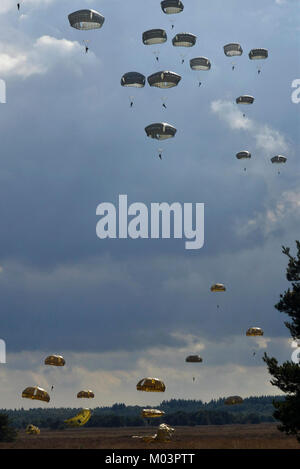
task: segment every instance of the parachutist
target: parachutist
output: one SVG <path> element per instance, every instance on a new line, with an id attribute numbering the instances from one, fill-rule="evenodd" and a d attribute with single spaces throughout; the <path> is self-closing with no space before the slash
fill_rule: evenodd
<path id="1" fill-rule="evenodd" d="M 235 68 L 235 67 L 233 64 L 232 68 L 232 72 Z"/>
<path id="2" fill-rule="evenodd" d="M 162 105 L 166 110 L 167 107 L 165 103 L 163 103 Z"/>
<path id="3" fill-rule="evenodd" d="M 243 114 L 243 117 L 245 117 L 245 114 Z"/>
<path id="4" fill-rule="evenodd" d="M 20 9 L 20 3 L 17 3 L 18 12 Z"/>
<path id="5" fill-rule="evenodd" d="M 162 161 L 162 155 L 163 154 L 159 153 L 159 157 Z"/>
<path id="6" fill-rule="evenodd" d="M 199 81 L 199 85 L 198 86 L 200 87 L 202 83 L 203 82 Z"/>
<path id="7" fill-rule="evenodd" d="M 258 74 L 262 73 L 261 72 L 261 70 L 258 70 Z"/>
<path id="8" fill-rule="evenodd" d="M 133 107 L 133 101 L 130 102 L 130 107 Z"/>
<path id="9" fill-rule="evenodd" d="M 51 392 L 54 388 L 54 387 L 52 384 L 51 388 Z"/>
<path id="10" fill-rule="evenodd" d="M 159 61 L 159 57 L 157 56 L 156 55 L 156 60 Z"/>
<path id="11" fill-rule="evenodd" d="M 181 64 L 185 63 L 184 62 L 184 59 L 182 59 Z"/>
<path id="12" fill-rule="evenodd" d="M 244 171 L 246 171 L 246 168 L 244 168 Z"/>
<path id="13" fill-rule="evenodd" d="M 85 50 L 86 54 L 89 50 L 89 49 L 86 45 Z"/>

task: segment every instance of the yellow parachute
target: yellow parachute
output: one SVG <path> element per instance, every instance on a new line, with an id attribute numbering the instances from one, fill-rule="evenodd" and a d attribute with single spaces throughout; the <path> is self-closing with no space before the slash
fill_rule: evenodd
<path id="1" fill-rule="evenodd" d="M 78 391 L 77 398 L 94 398 L 94 394 L 93 391 L 89 390 L 83 390 L 79 392 Z"/>
<path id="2" fill-rule="evenodd" d="M 31 424 L 30 424 L 26 426 L 25 432 L 28 434 L 36 435 L 40 434 L 40 429 L 37 427 Z"/>
<path id="3" fill-rule="evenodd" d="M 165 384 L 160 380 L 156 378 L 147 377 L 149 378 L 144 378 L 138 382 L 136 386 L 137 390 L 141 391 L 152 392 L 164 392 L 165 390 Z"/>
<path id="4" fill-rule="evenodd" d="M 247 336 L 263 336 L 264 333 L 262 329 L 258 327 L 251 327 L 247 330 L 246 335 Z"/>
<path id="5" fill-rule="evenodd" d="M 22 393 L 22 398 L 26 398 L 43 401 L 48 402 L 50 401 L 50 397 L 48 393 L 43 389 L 37 386 L 33 386 L 31 387 L 27 387 Z"/>
<path id="6" fill-rule="evenodd" d="M 214 292 L 224 292 L 226 291 L 226 287 L 222 284 L 221 283 L 217 283 L 211 286 L 211 291 Z"/>
<path id="7" fill-rule="evenodd" d="M 70 426 L 76 427 L 85 425 L 87 423 L 91 416 L 91 410 L 87 408 L 83 408 L 77 415 L 71 418 L 64 421 L 64 423 L 65 423 Z"/>
<path id="8" fill-rule="evenodd" d="M 141 416 L 144 418 L 151 418 L 162 417 L 165 413 L 166 412 L 156 409 L 143 409 L 141 413 Z"/>
<path id="9" fill-rule="evenodd" d="M 243 399 L 239 396 L 231 396 L 225 399 L 225 405 L 234 405 L 241 404 L 243 403 Z"/>
<path id="10" fill-rule="evenodd" d="M 46 358 L 44 362 L 45 365 L 62 366 L 66 365 L 65 364 L 65 361 L 63 357 L 59 355 L 51 355 L 47 357 Z"/>

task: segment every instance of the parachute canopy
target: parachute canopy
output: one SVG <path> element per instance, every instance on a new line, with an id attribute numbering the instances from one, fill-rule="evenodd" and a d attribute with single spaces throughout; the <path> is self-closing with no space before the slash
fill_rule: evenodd
<path id="1" fill-rule="evenodd" d="M 247 336 L 263 336 L 264 333 L 262 329 L 258 327 L 251 327 L 247 330 L 246 335 Z"/>
<path id="2" fill-rule="evenodd" d="M 142 36 L 142 40 L 145 45 L 161 44 L 167 41 L 167 35 L 165 30 L 161 29 L 153 29 L 143 32 Z"/>
<path id="3" fill-rule="evenodd" d="M 190 355 L 186 357 L 185 361 L 191 363 L 200 363 L 204 360 L 198 355 Z"/>
<path id="4" fill-rule="evenodd" d="M 27 387 L 22 393 L 22 398 L 26 398 L 30 399 L 44 401 L 44 402 L 48 402 L 50 401 L 50 397 L 48 393 L 43 389 L 37 386 L 33 386 L 31 387 Z"/>
<path id="5" fill-rule="evenodd" d="M 148 77 L 147 79 L 150 86 L 154 86 L 160 88 L 169 88 L 177 86 L 181 79 L 181 76 L 173 72 L 169 71 L 161 71 L 153 74 Z"/>
<path id="6" fill-rule="evenodd" d="M 88 9 L 84 9 L 72 13 L 68 15 L 68 18 L 71 26 L 77 29 L 82 30 L 86 30 L 97 29 L 101 28 L 104 22 L 105 18 L 98 12 L 94 10 Z"/>
<path id="7" fill-rule="evenodd" d="M 137 383 L 136 387 L 138 391 L 155 392 L 164 392 L 166 388 L 164 382 L 156 378 L 147 377 L 142 379 Z"/>
<path id="8" fill-rule="evenodd" d="M 84 408 L 75 416 L 71 418 L 64 421 L 67 425 L 75 427 L 82 426 L 87 423 L 90 418 L 92 413 L 90 409 L 86 408 Z"/>
<path id="9" fill-rule="evenodd" d="M 269 50 L 260 48 L 261 49 L 253 49 L 249 52 L 249 56 L 250 60 L 255 60 L 266 59 L 268 56 L 268 51 Z"/>
<path id="10" fill-rule="evenodd" d="M 210 70 L 211 66 L 210 60 L 208 58 L 204 57 L 195 57 L 197 58 L 192 58 L 190 61 L 190 65 L 191 69 L 196 71 L 203 70 Z"/>
<path id="11" fill-rule="evenodd" d="M 237 98 L 236 99 L 236 103 L 239 104 L 245 104 L 250 105 L 248 104 L 253 104 L 254 100 L 254 97 L 249 95 L 243 95 Z"/>
<path id="12" fill-rule="evenodd" d="M 272 163 L 278 163 L 276 164 L 285 163 L 287 160 L 287 158 L 281 155 L 278 155 L 271 158 L 271 160 Z"/>
<path id="13" fill-rule="evenodd" d="M 179 0 L 164 0 L 162 1 L 161 2 L 161 7 L 164 13 L 167 14 L 174 14 L 179 13 L 183 11 L 184 7 L 183 3 Z"/>
<path id="14" fill-rule="evenodd" d="M 143 409 L 141 413 L 141 416 L 144 418 L 158 418 L 164 415 L 165 413 L 166 412 L 156 409 Z"/>
<path id="15" fill-rule="evenodd" d="M 34 435 L 40 434 L 40 429 L 32 424 L 28 424 L 25 430 L 26 433 L 29 434 L 36 434 Z"/>
<path id="16" fill-rule="evenodd" d="M 94 394 L 93 391 L 89 390 L 83 390 L 79 392 L 78 391 L 77 398 L 94 398 Z"/>
<path id="17" fill-rule="evenodd" d="M 251 153 L 248 151 L 241 151 L 236 154 L 236 158 L 239 159 L 247 159 L 251 158 Z"/>
<path id="18" fill-rule="evenodd" d="M 173 46 L 178 47 L 191 47 L 195 45 L 196 41 L 196 36 L 190 33 L 177 33 L 172 40 L 172 42 Z"/>
<path id="19" fill-rule="evenodd" d="M 241 404 L 243 403 L 243 399 L 239 396 L 231 396 L 225 399 L 225 405 L 232 405 Z"/>
<path id="20" fill-rule="evenodd" d="M 238 56 L 242 55 L 243 51 L 243 50 L 240 44 L 236 43 L 229 43 L 224 46 L 224 51 L 225 55 L 229 57 Z"/>
<path id="21" fill-rule="evenodd" d="M 211 291 L 214 292 L 224 292 L 226 291 L 226 287 L 222 284 L 221 283 L 217 283 L 211 286 Z"/>
<path id="22" fill-rule="evenodd" d="M 128 72 L 123 75 L 121 79 L 121 85 L 125 87 L 134 87 L 141 88 L 145 86 L 145 77 L 143 74 L 136 72 Z"/>
<path id="23" fill-rule="evenodd" d="M 177 129 L 171 125 L 167 123 L 155 123 L 148 125 L 145 129 L 145 131 L 148 137 L 154 138 L 158 140 L 162 140 L 174 137 L 177 131 Z"/>
<path id="24" fill-rule="evenodd" d="M 62 356 L 58 355 L 51 355 L 47 357 L 46 358 L 44 362 L 45 365 L 62 366 L 66 365 L 65 364 L 65 360 Z"/>

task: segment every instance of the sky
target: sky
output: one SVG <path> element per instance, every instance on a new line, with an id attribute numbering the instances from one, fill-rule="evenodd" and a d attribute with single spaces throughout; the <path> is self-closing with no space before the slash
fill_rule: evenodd
<path id="1" fill-rule="evenodd" d="M 6 83 L 6 103 L 0 103 L 1 163 L 0 178 L 0 285 L 1 307 L 0 338 L 6 342 L 6 364 L 0 364 L 1 408 L 106 406 L 118 402 L 141 405 L 157 405 L 164 399 L 179 398 L 208 400 L 229 395 L 247 396 L 280 393 L 272 384 L 261 355 L 265 352 L 281 361 L 289 360 L 293 351 L 284 316 L 273 307 L 289 285 L 285 277 L 287 261 L 280 248 L 288 245 L 295 254 L 295 240 L 299 238 L 300 193 L 299 184 L 299 104 L 292 102 L 292 81 L 300 79 L 299 42 L 299 7 L 296 0 L 253 0 L 249 2 L 214 0 L 187 0 L 180 15 L 164 15 L 159 0 L 89 0 L 23 0 L 19 13 L 14 0 L 0 1 L 0 77 Z M 117 205 L 119 194 L 127 194 L 129 203 L 178 202 L 205 203 L 205 245 L 200 250 L 185 250 L 183 239 L 100 239 L 96 236 L 97 206 L 104 201 Z M 119 85 L 123 73 L 137 71 L 147 76 L 162 70 L 172 70 L 183 77 L 176 88 L 164 90 L 149 87 L 128 89 Z M 85 7 L 97 10 L 106 18 L 102 29 L 86 32 L 70 28 L 67 14 Z M 147 138 L 144 128 L 154 122 L 167 122 L 178 129 L 175 138 L 162 142 Z M 23 388 L 36 384 L 48 390 L 54 385 L 49 405 L 20 398 Z M 167 386 L 164 394 L 136 392 L 136 383 L 145 376 L 161 378 Z M 165 28 L 169 40 L 160 46 L 145 46 L 142 42 L 143 30 Z M 172 47 L 172 37 L 182 31 L 197 35 L 196 45 L 190 49 Z M 197 73 L 189 68 L 189 59 L 202 55 L 211 59 L 211 71 Z M 232 60 L 224 55 L 223 46 L 233 41 L 242 44 L 243 55 Z M 54 353 L 65 356 L 65 368 L 44 367 L 44 357 Z M 269 50 L 268 60 L 258 62 L 248 60 L 249 50 L 262 47 Z M 93 389 L 96 398 L 91 402 L 80 404 L 75 396 L 80 389 Z M 243 109 L 234 102 L 243 93 L 255 96 L 254 104 Z M 263 327 L 264 337 L 257 339 L 244 335 L 250 326 Z M 201 364 L 185 364 L 185 356 L 197 353 L 204 358 Z M 241 150 L 249 150 L 253 156 L 245 164 L 234 157 Z M 287 157 L 287 162 L 279 168 L 269 160 L 278 153 Z M 224 283 L 226 293 L 211 293 L 210 288 L 213 283 Z M 89 40 L 89 51 L 86 55 L 83 40 Z M 157 158 L 160 147 L 164 158 Z"/>

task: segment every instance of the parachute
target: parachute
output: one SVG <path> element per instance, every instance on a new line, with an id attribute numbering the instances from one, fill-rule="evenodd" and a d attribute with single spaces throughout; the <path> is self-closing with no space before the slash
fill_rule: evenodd
<path id="1" fill-rule="evenodd" d="M 74 427 L 77 427 L 82 426 L 86 424 L 90 418 L 92 413 L 90 409 L 86 408 L 83 408 L 77 415 L 71 418 L 64 421 L 67 425 Z"/>
<path id="2" fill-rule="evenodd" d="M 189 363 L 200 363 L 204 360 L 198 355 L 191 355 L 187 357 L 186 357 L 185 361 Z"/>
<path id="3" fill-rule="evenodd" d="M 82 30 L 86 30 L 97 29 L 101 28 L 104 22 L 105 18 L 98 12 L 94 10 L 90 9 L 82 9 L 84 10 L 79 10 L 68 15 L 70 26 L 76 29 Z"/>
<path id="4" fill-rule="evenodd" d="M 142 40 L 145 45 L 161 44 L 167 41 L 167 35 L 165 30 L 161 29 L 153 29 L 143 32 L 142 36 Z"/>
<path id="5" fill-rule="evenodd" d="M 243 159 L 241 160 L 246 160 L 251 158 L 251 153 L 248 151 L 241 151 L 236 154 L 236 158 L 240 160 Z M 246 171 L 246 167 L 244 167 L 244 171 Z"/>
<path id="6" fill-rule="evenodd" d="M 170 441 L 173 433 L 174 433 L 175 429 L 166 424 L 161 424 L 159 426 L 156 434 L 152 436 L 132 436 L 132 438 L 142 439 L 144 442 L 149 443 L 154 442 L 152 441 L 166 442 Z"/>
<path id="7" fill-rule="evenodd" d="M 28 424 L 25 430 L 25 431 L 27 434 L 36 435 L 40 434 L 40 429 L 32 424 Z"/>
<path id="8" fill-rule="evenodd" d="M 44 401 L 44 402 L 48 402 L 50 401 L 50 397 L 48 393 L 44 389 L 37 386 L 33 386 L 31 387 L 27 387 L 22 393 L 22 398 L 26 398 L 30 399 Z"/>
<path id="9" fill-rule="evenodd" d="M 179 0 L 164 0 L 162 1 L 161 2 L 161 7 L 164 13 L 167 14 L 175 14 L 179 13 L 183 11 L 184 7 L 183 3 Z"/>
<path id="10" fill-rule="evenodd" d="M 94 395 L 93 391 L 89 390 L 83 390 L 77 393 L 77 398 L 94 398 Z"/>
<path id="11" fill-rule="evenodd" d="M 164 382 L 156 378 L 147 377 L 142 379 L 137 383 L 136 388 L 138 391 L 153 392 L 164 392 L 166 388 Z"/>
<path id="12" fill-rule="evenodd" d="M 278 156 L 275 156 L 271 158 L 271 161 L 274 165 L 274 163 L 277 164 L 285 163 L 287 160 L 287 158 L 281 155 L 276 155 Z"/>
<path id="13" fill-rule="evenodd" d="M 243 50 L 240 44 L 236 43 L 230 43 L 228 44 L 227 44 L 223 47 L 225 55 L 229 57 L 240 56 L 242 55 L 243 51 Z"/>
<path id="14" fill-rule="evenodd" d="M 197 37 L 194 35 L 190 33 L 177 33 L 172 40 L 172 42 L 173 46 L 178 47 L 191 47 L 195 45 Z"/>
<path id="15" fill-rule="evenodd" d="M 226 291 L 226 287 L 222 284 L 221 283 L 217 283 L 211 286 L 211 291 L 214 292 L 224 292 Z"/>
<path id="16" fill-rule="evenodd" d="M 121 81 L 121 85 L 125 87 L 132 87 L 141 88 L 145 86 L 145 77 L 143 74 L 136 72 L 127 72 L 122 76 Z"/>
<path id="17" fill-rule="evenodd" d="M 205 57 L 197 57 L 190 60 L 190 68 L 193 70 L 197 71 L 201 70 L 206 71 L 211 69 L 211 63 L 209 59 Z"/>
<path id="18" fill-rule="evenodd" d="M 154 138 L 158 140 L 162 140 L 174 137 L 177 131 L 177 129 L 171 125 L 167 123 L 155 123 L 148 125 L 145 129 L 145 131 L 148 137 Z"/>
<path id="19" fill-rule="evenodd" d="M 62 356 L 58 355 L 51 355 L 47 357 L 46 358 L 44 362 L 45 365 L 60 366 L 64 366 L 65 364 L 65 360 Z"/>
<path id="20" fill-rule="evenodd" d="M 156 409 L 143 409 L 141 412 L 141 416 L 144 418 L 157 418 L 162 417 L 165 413 L 166 412 Z"/>
<path id="21" fill-rule="evenodd" d="M 253 96 L 247 95 L 243 95 L 236 98 L 236 103 L 239 104 L 243 104 L 248 105 L 253 104 L 253 103 L 255 99 Z"/>
<path id="22" fill-rule="evenodd" d="M 177 86 L 181 79 L 181 76 L 173 72 L 169 71 L 161 71 L 155 73 L 151 75 L 147 78 L 149 84 L 152 88 L 152 86 L 160 88 L 169 88 Z"/>
<path id="23" fill-rule="evenodd" d="M 263 336 L 264 333 L 262 329 L 258 327 L 251 327 L 247 330 L 246 335 L 247 336 Z"/>
<path id="24" fill-rule="evenodd" d="M 243 399 L 239 396 L 231 396 L 227 398 L 226 398 L 224 403 L 226 404 L 224 405 L 234 405 L 241 404 L 243 403 Z"/>
<path id="25" fill-rule="evenodd" d="M 268 50 L 266 49 L 252 49 L 249 53 L 249 59 L 252 60 L 259 60 L 266 59 L 268 56 Z"/>

